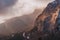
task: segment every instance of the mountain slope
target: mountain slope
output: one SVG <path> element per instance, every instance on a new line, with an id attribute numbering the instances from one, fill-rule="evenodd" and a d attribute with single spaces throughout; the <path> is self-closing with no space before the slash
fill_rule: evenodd
<path id="1" fill-rule="evenodd" d="M 25 31 L 29 31 L 35 27 L 33 26 L 36 18 L 38 14 L 39 15 L 42 11 L 41 9 L 37 9 L 31 14 L 25 15 L 17 17 L 16 17 L 6 20 L 6 22 L 0 24 L 0 35 L 8 35 L 8 34 L 20 32 Z"/>
<path id="2" fill-rule="evenodd" d="M 60 9 L 59 6 L 60 8 L 60 3 L 59 5 L 56 1 L 52 1 L 54 2 L 49 3 L 42 13 L 43 14 L 41 14 L 37 17 L 35 22 L 35 26 L 38 27 L 39 32 L 40 31 L 45 31 L 43 32 L 47 31 L 51 31 L 54 30 L 55 26 L 56 19 L 58 15 L 58 13 Z"/>

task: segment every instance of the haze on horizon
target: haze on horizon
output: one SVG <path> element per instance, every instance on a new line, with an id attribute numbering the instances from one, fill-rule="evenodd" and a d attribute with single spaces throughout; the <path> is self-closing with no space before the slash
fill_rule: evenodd
<path id="1" fill-rule="evenodd" d="M 42 6 L 42 8 L 46 6 L 49 2 L 54 1 L 52 0 L 19 0 L 15 3 L 17 4 L 14 4 L 14 6 L 7 7 L 7 9 L 1 11 L 3 12 L 0 12 L 0 23 L 6 22 L 4 21 L 14 17 L 19 16 L 25 15 L 33 13 L 35 9 L 40 9 Z"/>

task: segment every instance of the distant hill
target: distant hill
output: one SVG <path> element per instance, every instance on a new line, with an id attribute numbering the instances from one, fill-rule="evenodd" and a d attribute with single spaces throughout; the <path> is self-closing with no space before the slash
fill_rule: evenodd
<path id="1" fill-rule="evenodd" d="M 34 24 L 36 17 L 43 11 L 40 9 L 36 9 L 33 13 L 26 15 L 21 16 L 19 17 L 15 17 L 8 20 L 4 23 L 0 24 L 0 34 L 7 35 L 13 33 L 25 31 L 28 31 L 34 28 Z"/>

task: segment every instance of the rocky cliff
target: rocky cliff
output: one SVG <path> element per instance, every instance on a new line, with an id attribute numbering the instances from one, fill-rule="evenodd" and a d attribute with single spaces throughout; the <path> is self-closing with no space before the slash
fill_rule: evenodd
<path id="1" fill-rule="evenodd" d="M 49 3 L 42 13 L 43 14 L 41 14 L 37 17 L 35 22 L 35 26 L 38 27 L 38 31 L 45 31 L 49 30 L 50 31 L 54 30 L 56 21 L 58 17 L 60 8 L 59 9 L 60 5 L 60 4 L 56 3 L 58 2 L 56 1 Z"/>
<path id="2" fill-rule="evenodd" d="M 39 33 L 39 37 L 38 37 L 39 39 L 38 40 L 58 40 L 60 38 L 60 36 L 59 36 L 60 34 L 59 34 L 60 33 L 60 3 L 59 0 L 56 0 L 48 4 L 47 7 L 44 9 L 41 15 L 41 14 L 36 18 L 36 21 L 35 21 L 35 27 L 37 27 L 38 30 L 38 33 Z M 39 38 L 40 37 L 40 38 Z"/>

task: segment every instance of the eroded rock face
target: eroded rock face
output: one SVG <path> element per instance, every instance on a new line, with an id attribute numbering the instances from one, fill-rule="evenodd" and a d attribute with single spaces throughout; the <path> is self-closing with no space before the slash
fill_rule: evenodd
<path id="1" fill-rule="evenodd" d="M 42 12 L 42 14 L 39 15 L 36 19 L 36 21 L 35 21 L 35 27 L 37 27 L 38 28 L 38 34 L 39 36 L 37 36 L 38 37 L 37 40 L 53 40 L 54 39 L 55 40 L 56 37 L 56 40 L 58 39 L 59 36 L 57 35 L 58 34 L 60 35 L 59 33 L 60 33 L 60 4 L 58 3 L 58 1 L 54 1 L 54 2 L 52 2 L 47 5 L 47 7 L 44 9 L 44 11 Z M 37 34 L 35 34 L 36 36 Z M 55 35 L 56 35 L 56 36 Z M 57 36 L 57 37 L 56 36 Z M 40 37 L 40 38 L 39 37 Z M 38 39 L 39 38 L 39 39 Z"/>
<path id="2" fill-rule="evenodd" d="M 56 26 L 55 24 L 57 24 L 56 21 L 58 17 L 60 8 L 60 3 L 59 5 L 58 1 L 54 1 L 54 2 L 49 3 L 42 13 L 43 14 L 40 14 L 37 18 L 35 22 L 35 27 L 38 27 L 38 31 L 39 31 L 42 32 L 40 31 L 45 32 L 51 32 L 55 30 Z"/>
<path id="3" fill-rule="evenodd" d="M 30 32 L 31 35 L 30 35 L 30 40 L 55 40 L 55 37 L 56 37 L 56 39 L 58 39 L 58 37 L 60 37 L 60 36 L 57 36 L 58 33 L 60 35 L 59 32 L 60 31 L 60 26 L 59 25 L 60 25 L 60 22 L 59 22 L 60 20 L 59 19 L 60 19 L 60 4 L 59 4 L 55 1 L 48 4 L 47 7 L 44 9 L 44 11 L 42 12 L 42 14 L 39 15 L 36 19 L 34 28 L 32 29 L 32 31 Z M 31 32 L 34 34 L 32 35 Z M 34 28 L 36 28 L 35 30 Z M 33 37 L 31 38 L 31 36 Z M 36 31 L 36 32 L 33 32 Z M 34 29 L 34 31 L 33 30 Z M 35 35 L 33 36 L 33 35 Z M 56 35 L 56 36 L 55 36 Z M 36 37 L 37 36 L 37 37 Z M 57 36 L 57 37 L 56 36 Z"/>

